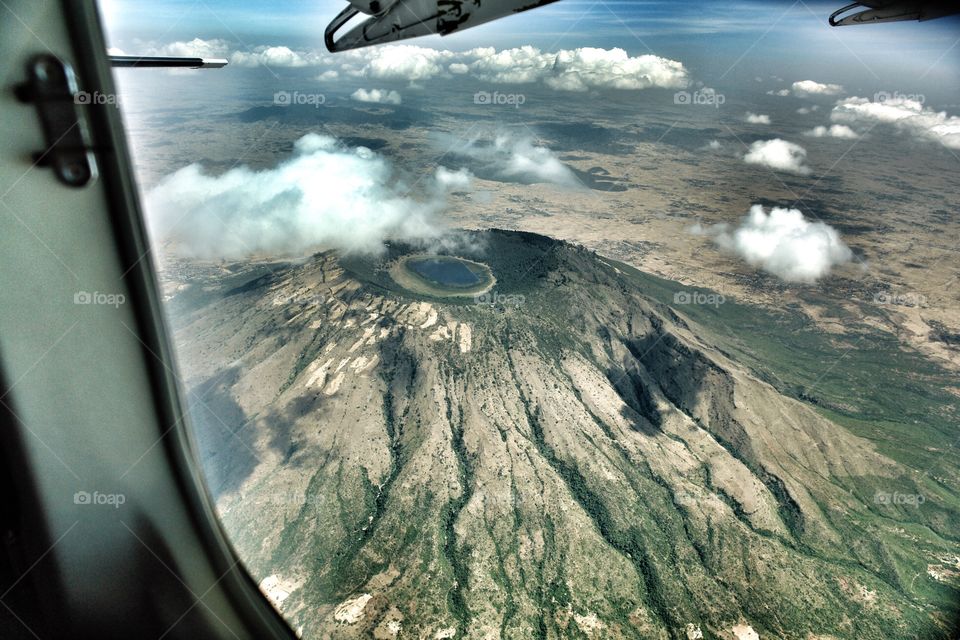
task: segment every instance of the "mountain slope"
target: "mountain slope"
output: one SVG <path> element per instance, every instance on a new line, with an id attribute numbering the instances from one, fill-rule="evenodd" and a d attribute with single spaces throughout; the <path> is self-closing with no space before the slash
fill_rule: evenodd
<path id="1" fill-rule="evenodd" d="M 880 638 L 949 637 L 955 630 L 956 581 L 932 578 L 924 568 L 958 556 L 956 492 L 941 488 L 937 497 L 908 469 L 799 401 L 786 397 L 704 341 L 696 327 L 646 296 L 636 277 L 585 250 L 528 233 L 488 232 L 474 237 L 498 281 L 492 304 L 421 298 L 394 285 L 386 266 L 411 249 L 396 246 L 378 260 L 319 254 L 301 264 L 255 263 L 225 267 L 180 264 L 171 309 L 202 457 L 228 531 L 253 574 L 307 638 L 643 638 L 748 637 L 751 628 L 765 638 L 831 637 Z M 929 496 L 921 506 L 876 503 L 877 491 Z"/>

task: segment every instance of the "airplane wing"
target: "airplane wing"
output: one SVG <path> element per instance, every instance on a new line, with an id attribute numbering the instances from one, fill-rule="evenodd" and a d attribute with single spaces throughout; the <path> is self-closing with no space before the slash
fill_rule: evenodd
<path id="1" fill-rule="evenodd" d="M 901 21 L 924 21 L 960 13 L 960 3 L 953 0 L 862 0 L 848 5 L 834 12 L 829 19 L 829 25 L 834 26 L 844 26 Z M 855 13 L 840 17 L 856 9 L 864 9 Z"/>
<path id="2" fill-rule="evenodd" d="M 330 24 L 325 31 L 325 45 L 330 52 L 341 51 L 431 34 L 445 35 L 491 21 L 510 14 L 521 12 L 551 3 L 557 0 L 348 0 L 349 4 Z M 370 16 L 337 38 L 337 32 L 359 16 Z"/>

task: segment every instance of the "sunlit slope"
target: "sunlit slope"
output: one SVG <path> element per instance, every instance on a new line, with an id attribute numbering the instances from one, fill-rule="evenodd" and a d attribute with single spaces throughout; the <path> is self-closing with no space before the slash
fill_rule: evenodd
<path id="1" fill-rule="evenodd" d="M 959 553 L 956 485 L 938 484 L 806 404 L 790 398 L 730 360 L 704 331 L 654 300 L 642 277 L 579 248 L 524 233 L 483 233 L 484 253 L 466 256 L 489 264 L 497 280 L 495 305 L 415 297 L 390 280 L 388 264 L 406 250 L 396 246 L 381 261 L 320 254 L 302 264 L 237 265 L 186 272 L 192 284 L 173 299 L 174 321 L 204 457 L 226 526 L 253 573 L 307 638 L 659 638 L 726 637 L 749 626 L 764 638 L 946 638 L 955 632 L 957 583 L 950 564 Z M 920 506 L 877 504 L 876 492 L 925 495 Z"/>

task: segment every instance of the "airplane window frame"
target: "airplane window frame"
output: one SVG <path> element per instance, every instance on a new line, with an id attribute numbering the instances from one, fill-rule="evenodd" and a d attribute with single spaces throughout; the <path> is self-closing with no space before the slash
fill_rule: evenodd
<path id="1" fill-rule="evenodd" d="M 156 576 L 139 556 L 120 559 L 151 589 L 124 594 L 113 613 L 88 606 L 116 587 L 105 583 L 101 594 L 82 593 L 81 586 L 88 586 L 89 576 L 71 576 L 63 555 L 69 553 L 60 540 L 44 526 L 53 514 L 61 514 L 74 506 L 34 490 L 35 480 L 46 472 L 14 445 L 30 438 L 27 424 L 3 411 L 5 459 L 16 478 L 2 489 L 18 493 L 13 508 L 23 505 L 23 513 L 14 511 L 21 539 L 44 546 L 46 551 L 23 554 L 34 561 L 25 572 L 19 566 L 15 584 L 28 577 L 39 585 L 45 601 L 34 604 L 42 617 L 56 614 L 54 637 L 96 637 L 108 629 L 111 635 L 123 630 L 112 625 L 140 610 L 157 613 L 156 619 L 132 619 L 139 632 L 155 623 L 157 634 L 173 631 L 158 626 L 182 613 L 175 605 L 193 595 L 194 606 L 204 599 L 228 603 L 232 611 L 211 612 L 213 618 L 233 621 L 215 630 L 187 619 L 170 637 L 205 637 L 296 638 L 294 632 L 257 586 L 234 550 L 216 514 L 200 468 L 185 401 L 175 375 L 176 365 L 166 323 L 123 122 L 118 109 L 90 104 L 82 113 L 88 126 L 100 176 L 83 189 L 98 191 L 81 201 L 106 203 L 105 210 L 70 209 L 69 215 L 109 219 L 109 232 L 101 237 L 73 239 L 90 255 L 109 255 L 124 269 L 120 279 L 127 290 L 140 348 L 138 354 L 124 353 L 125 359 L 143 363 L 149 384 L 151 407 L 136 407 L 140 412 L 152 411 L 156 418 L 148 439 L 157 441 L 155 456 L 162 457 L 163 486 L 176 486 L 177 496 L 159 495 L 153 505 L 146 490 L 128 503 L 133 536 L 159 535 L 158 550 L 181 545 L 184 556 L 201 557 L 219 578 L 212 586 L 191 585 L 186 573 Z M 9 62 L 12 85 L 24 79 L 24 62 L 47 47 L 42 34 L 53 43 L 54 52 L 74 68 L 82 91 L 112 94 L 116 92 L 97 3 L 66 0 L 26 12 L 31 38 L 9 45 L 17 54 Z M 187 516 L 175 539 L 166 539 L 150 524 L 172 499 L 180 503 Z M 46 389 L 44 381 L 26 380 L 3 386 L 6 395 L 17 385 L 19 389 L 6 400 L 14 407 L 18 396 L 31 386 Z M 78 467 L 81 477 L 86 469 L 95 478 L 99 459 L 91 458 Z M 35 107 L 29 103 L 13 106 L 27 119 L 35 120 Z M 50 170 L 27 161 L 24 168 L 46 178 Z M 166 566 L 165 560 L 142 541 L 141 557 L 148 553 Z M 9 382 L 7 354 L 0 354 L 3 382 Z M 117 388 L 117 404 L 139 401 Z M 99 523 L 92 517 L 87 534 L 117 523 Z M 53 207 L 71 200 L 58 197 L 39 201 Z M 65 46 L 47 34 L 67 31 Z M 64 440 L 83 438 L 80 426 Z M 32 286 L 28 272 L 21 276 L 23 287 Z M 111 367 L 111 354 L 104 354 L 102 366 Z M 66 309 L 66 315 L 81 314 L 79 306 Z M 30 572 L 46 557 L 48 561 L 31 576 Z M 126 340 L 117 340 L 117 352 L 123 351 Z M 16 16 L 21 7 L 15 4 L 7 9 Z"/>

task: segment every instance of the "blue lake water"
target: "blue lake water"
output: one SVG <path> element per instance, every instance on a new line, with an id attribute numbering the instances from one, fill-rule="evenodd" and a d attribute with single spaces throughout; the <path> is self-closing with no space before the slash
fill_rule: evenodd
<path id="1" fill-rule="evenodd" d="M 471 286 L 480 282 L 480 278 L 461 261 L 451 259 L 435 258 L 421 258 L 407 261 L 407 266 L 416 273 L 430 281 L 435 282 L 444 286 L 461 287 Z"/>

